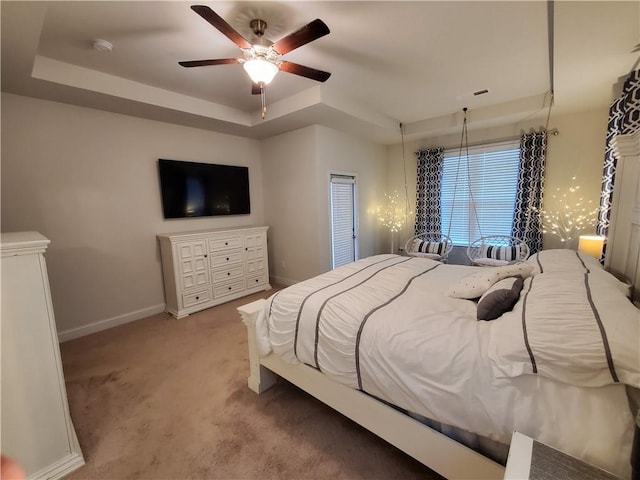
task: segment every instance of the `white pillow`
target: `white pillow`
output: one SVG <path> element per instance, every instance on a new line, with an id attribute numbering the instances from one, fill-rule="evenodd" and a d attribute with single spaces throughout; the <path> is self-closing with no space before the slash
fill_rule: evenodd
<path id="1" fill-rule="evenodd" d="M 502 266 L 510 264 L 510 261 L 505 260 L 501 260 L 489 258 L 477 258 L 473 260 L 473 264 L 479 266 Z"/>
<path id="2" fill-rule="evenodd" d="M 481 271 L 463 278 L 447 291 L 447 295 L 454 298 L 473 299 L 481 297 L 492 285 L 506 277 L 515 276 L 519 275 L 523 278 L 527 278 L 533 270 L 533 265 L 523 262 L 492 268 L 485 267 L 481 267 Z"/>
<path id="3" fill-rule="evenodd" d="M 589 255 L 569 249 L 550 249 L 538 252 L 530 257 L 526 262 L 532 264 L 534 268 L 532 275 L 536 275 L 540 273 L 552 273 L 556 274 L 569 273 L 589 273 L 589 274 L 603 277 L 613 284 L 626 296 L 630 297 L 630 289 L 628 284 L 619 280 L 610 273 L 606 271 L 597 259 Z"/>
<path id="4" fill-rule="evenodd" d="M 413 252 L 410 252 L 409 255 L 413 257 L 427 258 L 428 259 L 438 260 L 442 259 L 442 256 L 438 254 L 434 253 Z"/>

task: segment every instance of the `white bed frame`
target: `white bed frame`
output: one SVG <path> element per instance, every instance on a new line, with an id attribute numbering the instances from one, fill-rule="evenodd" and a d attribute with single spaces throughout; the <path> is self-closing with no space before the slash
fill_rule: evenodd
<path id="1" fill-rule="evenodd" d="M 259 300 L 237 308 L 248 331 L 250 374 L 248 381 L 249 388 L 259 394 L 272 386 L 279 376 L 287 380 L 393 445 L 435 471 L 447 478 L 500 479 L 504 474 L 504 467 L 406 415 L 363 393 L 330 380 L 316 370 L 305 365 L 294 366 L 286 363 L 273 354 L 260 358 L 256 334 L 256 321 L 265 304 L 265 300 Z M 608 242 L 609 253 L 605 266 L 617 275 L 626 278 L 637 303 L 640 296 L 640 130 L 633 134 L 618 136 L 615 144 L 618 160 L 611 224 Z"/>
<path id="2" fill-rule="evenodd" d="M 503 477 L 504 467 L 412 418 L 357 390 L 352 389 L 329 379 L 318 371 L 305 365 L 289 365 L 273 354 L 260 358 L 256 341 L 255 323 L 259 313 L 263 308 L 266 301 L 262 299 L 237 308 L 248 330 L 249 347 L 250 375 L 248 381 L 249 388 L 257 393 L 261 393 L 273 385 L 279 376 L 287 380 L 388 442 L 447 478 L 499 479 Z"/>

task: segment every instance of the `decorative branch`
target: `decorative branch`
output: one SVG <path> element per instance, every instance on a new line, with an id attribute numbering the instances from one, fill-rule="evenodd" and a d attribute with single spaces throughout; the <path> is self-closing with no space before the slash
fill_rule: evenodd
<path id="1" fill-rule="evenodd" d="M 592 200 L 586 201 L 580 194 L 580 186 L 572 184 L 567 193 L 562 193 L 559 187 L 551 198 L 557 200 L 558 210 L 541 210 L 541 214 L 543 233 L 553 235 L 560 239 L 564 244 L 576 238 L 587 228 L 593 228 L 596 223 L 599 207 L 594 207 Z M 573 176 L 572 180 L 573 182 L 577 179 Z"/>
<path id="2" fill-rule="evenodd" d="M 394 191 L 394 193 L 390 195 L 385 193 L 385 204 L 376 208 L 376 215 L 383 225 L 393 233 L 399 232 L 402 228 L 407 220 L 407 216 L 412 215 L 412 212 L 406 212 L 406 206 L 401 205 L 399 201 L 399 195 L 397 191 Z"/>

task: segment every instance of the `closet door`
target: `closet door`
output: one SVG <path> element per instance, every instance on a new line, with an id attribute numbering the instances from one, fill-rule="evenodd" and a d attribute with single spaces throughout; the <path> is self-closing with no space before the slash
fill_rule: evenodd
<path id="1" fill-rule="evenodd" d="M 331 213 L 332 241 L 332 267 L 334 268 L 351 262 L 357 259 L 356 187 L 356 176 L 331 174 L 330 181 Z"/>

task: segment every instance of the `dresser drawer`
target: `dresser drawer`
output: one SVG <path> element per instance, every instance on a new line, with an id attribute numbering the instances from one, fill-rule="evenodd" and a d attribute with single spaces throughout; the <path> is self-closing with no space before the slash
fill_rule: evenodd
<path id="1" fill-rule="evenodd" d="M 268 283 L 267 277 L 268 276 L 264 273 L 261 274 L 256 276 L 251 276 L 247 278 L 247 288 L 251 289 L 255 287 L 264 285 L 264 284 Z"/>
<path id="2" fill-rule="evenodd" d="M 183 308 L 186 308 L 211 301 L 212 298 L 210 289 L 205 289 L 194 292 L 182 294 L 182 300 Z"/>
<path id="3" fill-rule="evenodd" d="M 215 269 L 220 268 L 224 268 L 224 266 L 239 263 L 243 261 L 242 252 L 238 250 L 239 251 L 228 252 L 222 255 L 210 255 L 210 266 Z"/>
<path id="4" fill-rule="evenodd" d="M 227 237 L 225 238 L 213 238 L 209 239 L 209 252 L 215 252 L 233 249 L 240 249 L 242 246 L 242 237 Z"/>
<path id="5" fill-rule="evenodd" d="M 244 276 L 244 269 L 242 265 L 237 266 L 228 268 L 220 270 L 215 270 L 211 272 L 212 279 L 213 283 L 218 283 L 223 282 Z"/>
<path id="6" fill-rule="evenodd" d="M 227 283 L 223 285 L 215 286 L 213 289 L 215 299 L 228 295 L 245 290 L 246 290 L 245 281 L 241 279 L 236 281 Z"/>

